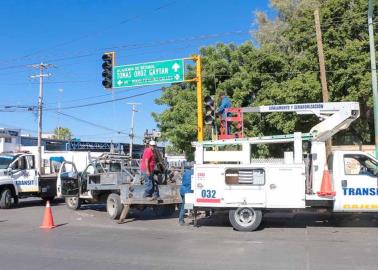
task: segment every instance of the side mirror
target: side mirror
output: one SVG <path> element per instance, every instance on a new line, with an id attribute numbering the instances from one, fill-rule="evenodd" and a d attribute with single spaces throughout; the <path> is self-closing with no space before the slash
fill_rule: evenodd
<path id="1" fill-rule="evenodd" d="M 10 167 L 7 168 L 7 173 L 8 175 L 12 175 L 12 168 Z"/>

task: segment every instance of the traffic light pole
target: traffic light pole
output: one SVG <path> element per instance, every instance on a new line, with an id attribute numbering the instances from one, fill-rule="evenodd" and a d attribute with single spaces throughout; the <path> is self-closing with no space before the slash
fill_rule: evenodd
<path id="1" fill-rule="evenodd" d="M 196 73 L 197 93 L 197 138 L 199 142 L 203 141 L 203 110 L 202 89 L 202 76 L 201 61 L 201 57 L 198 55 L 193 57 L 196 63 Z"/>

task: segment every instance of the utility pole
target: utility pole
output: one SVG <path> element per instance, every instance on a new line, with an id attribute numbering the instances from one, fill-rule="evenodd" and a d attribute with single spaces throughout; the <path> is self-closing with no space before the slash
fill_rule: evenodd
<path id="1" fill-rule="evenodd" d="M 37 166 L 37 170 L 39 174 L 41 174 L 42 162 L 41 143 L 42 145 L 42 121 L 43 101 L 43 78 L 51 76 L 51 74 L 44 74 L 43 71 L 48 68 L 52 66 L 54 66 L 50 64 L 41 63 L 39 64 L 32 65 L 33 68 L 38 69 L 39 69 L 39 74 L 37 75 L 31 76 L 31 78 L 39 78 L 39 87 L 38 108 L 38 145 Z"/>
<path id="2" fill-rule="evenodd" d="M 58 131 L 57 137 L 58 135 L 58 139 L 61 139 L 61 132 L 60 134 L 61 128 L 60 120 L 61 106 L 61 98 L 63 94 L 64 91 L 61 87 L 59 90 L 58 88 L 59 94 L 58 110 L 59 114 L 58 115 L 58 129 L 57 133 Z"/>
<path id="3" fill-rule="evenodd" d="M 373 25 L 373 21 L 372 16 L 373 18 L 374 2 L 376 0 L 369 0 L 368 11 L 368 20 L 369 42 L 370 47 L 371 69 L 372 82 L 373 98 L 374 120 L 374 127 L 375 149 L 375 155 L 377 159 L 378 157 L 378 104 L 377 81 L 376 68 L 375 51 L 374 32 Z"/>
<path id="4" fill-rule="evenodd" d="M 324 53 L 323 49 L 322 36 L 320 25 L 319 11 L 317 8 L 314 12 L 316 34 L 318 53 L 319 62 L 320 70 L 320 77 L 321 81 L 322 91 L 323 102 L 329 102 L 329 96 L 327 84 L 325 65 Z M 331 154 L 332 150 L 332 140 L 328 139 L 325 144 L 326 146 L 326 155 L 327 157 Z"/>
<path id="5" fill-rule="evenodd" d="M 131 159 L 132 157 L 133 144 L 134 138 L 134 120 L 135 112 L 139 112 L 138 111 L 136 108 L 137 105 L 141 105 L 141 103 L 127 103 L 128 105 L 132 105 L 132 111 L 131 124 L 131 128 L 129 136 L 130 137 L 129 150 L 129 155 Z"/>

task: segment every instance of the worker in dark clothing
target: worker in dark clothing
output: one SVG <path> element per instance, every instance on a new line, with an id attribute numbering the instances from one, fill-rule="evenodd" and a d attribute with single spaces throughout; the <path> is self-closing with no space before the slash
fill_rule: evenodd
<path id="1" fill-rule="evenodd" d="M 216 113 L 221 115 L 221 118 L 222 124 L 225 128 L 226 124 L 226 120 L 225 120 L 228 115 L 227 116 L 226 110 L 227 108 L 231 108 L 232 104 L 231 105 L 231 101 L 229 98 L 225 93 L 226 92 L 222 92 L 220 93 L 221 103 L 219 107 L 216 112 Z M 227 133 L 228 135 L 231 134 L 231 127 L 229 124 L 227 127 Z"/>
<path id="2" fill-rule="evenodd" d="M 184 219 L 185 211 L 184 207 L 185 201 L 185 194 L 187 193 L 191 193 L 191 177 L 193 173 L 193 169 L 191 168 L 186 168 L 184 171 L 182 179 L 182 183 L 180 189 L 180 193 L 182 200 L 182 202 L 180 206 L 179 219 L 179 223 L 180 225 L 184 225 L 185 223 Z"/>

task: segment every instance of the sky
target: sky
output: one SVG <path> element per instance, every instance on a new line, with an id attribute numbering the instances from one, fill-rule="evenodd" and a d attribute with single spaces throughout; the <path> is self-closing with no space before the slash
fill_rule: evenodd
<path id="1" fill-rule="evenodd" d="M 0 127 L 13 128 L 21 128 L 23 133 L 36 135 L 37 127 L 37 114 L 20 109 L 5 109 L 13 112 L 4 112 L 4 106 L 37 106 L 39 89 L 38 80 L 29 77 L 39 72 L 30 65 L 43 62 L 55 65 L 44 72 L 52 75 L 45 79 L 44 94 L 43 133 L 51 133 L 56 126 L 68 127 L 76 138 L 86 141 L 104 141 L 127 142 L 131 121 L 131 106 L 126 103 L 133 102 L 141 103 L 135 116 L 135 132 L 139 142 L 145 130 L 156 128 L 156 124 L 151 116 L 151 112 L 161 112 L 165 107 L 154 104 L 154 100 L 160 96 L 160 91 L 139 95 L 168 85 L 158 85 L 145 87 L 117 89 L 113 91 L 105 90 L 101 84 L 102 79 L 101 56 L 106 51 L 116 51 L 116 65 L 121 65 L 182 58 L 198 53 L 201 46 L 214 45 L 219 42 L 239 44 L 251 39 L 250 30 L 256 27 L 253 13 L 258 10 L 267 12 L 272 18 L 275 14 L 269 7 L 268 1 L 226 0 L 149 0 L 141 1 L 119 0 L 3 0 L 0 3 L 0 17 L 2 27 L 0 58 L 0 78 L 2 82 L 0 88 Z M 76 108 L 69 107 L 128 97 L 138 96 L 105 104 Z"/>

